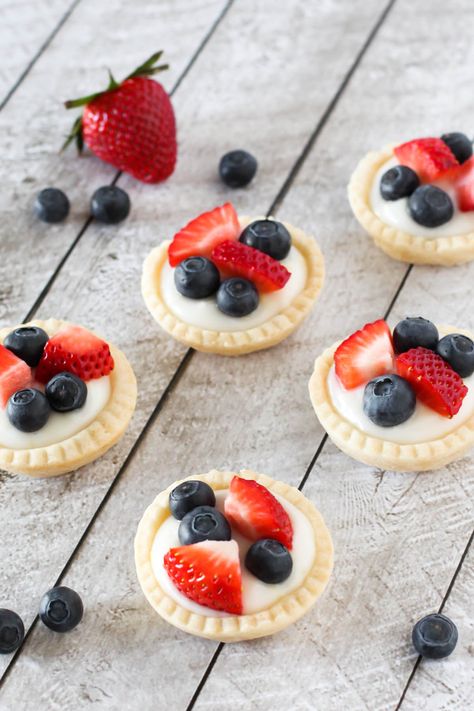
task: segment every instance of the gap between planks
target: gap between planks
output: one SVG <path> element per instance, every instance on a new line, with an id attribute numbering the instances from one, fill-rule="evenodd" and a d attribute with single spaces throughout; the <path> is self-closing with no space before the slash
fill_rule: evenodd
<path id="1" fill-rule="evenodd" d="M 327 123 L 354 74 L 397 0 L 390 0 L 378 19 L 302 150 L 268 210 L 267 215 L 277 212 L 321 133 Z M 180 362 L 169 383 L 152 412 L 80 538 L 54 585 L 59 584 L 67 573 L 89 532 L 111 496 L 116 485 L 133 458 L 142 440 L 155 421 L 180 380 L 195 353 L 194 349 L 188 349 Z M 59 262 L 54 271 L 25 317 L 24 322 L 30 320 L 41 305 L 54 284 L 60 272 L 93 220 L 89 217 Z M 0 105 L 0 110 L 3 108 L 76 8 L 81 0 L 75 0 L 35 55 Z M 188 74 L 192 67 L 235 1 L 229 0 L 212 25 L 171 90 L 170 97 L 174 94 Z M 224 643 L 219 643 L 185 711 L 192 710 L 224 647 Z M 469 539 L 445 594 L 439 609 L 441 613 L 451 592 L 473 540 L 474 530 Z M 325 433 L 297 489 L 303 489 L 328 439 Z M 37 616 L 28 629 L 22 644 L 13 657 L 0 682 L 0 689 L 21 653 L 25 643 L 39 621 Z M 389 316 L 413 268 L 410 263 L 385 313 L 384 318 Z M 418 656 L 395 710 L 400 709 L 408 689 L 422 660 Z M 110 184 L 115 185 L 123 172 L 118 170 Z"/>
<path id="2" fill-rule="evenodd" d="M 14 83 L 3 99 L 0 103 L 0 111 L 4 108 L 17 90 L 21 85 L 38 60 L 44 53 L 54 39 L 65 24 L 81 1 L 82 0 L 74 0 L 68 9 L 64 14 L 55 27 L 34 55 L 18 78 Z"/>
<path id="3" fill-rule="evenodd" d="M 64 266 L 85 233 L 94 220 L 93 216 L 89 216 L 84 223 L 82 227 L 58 263 L 53 272 L 30 309 L 23 319 L 23 323 L 32 319 L 50 291 Z M 216 30 L 227 14 L 234 3 L 234 0 L 227 0 L 225 5 L 210 27 L 177 80 L 169 93 L 170 98 L 174 95 L 179 87 L 190 71 L 202 52 L 205 48 Z M 116 184 L 122 174 L 123 171 L 118 170 L 110 184 L 112 187 Z"/>
<path id="4" fill-rule="evenodd" d="M 389 0 L 370 32 L 350 67 L 293 165 L 266 213 L 275 214 L 278 210 L 321 133 L 335 109 L 350 81 L 397 0 Z M 74 561 L 75 557 L 95 522 L 112 494 L 122 475 L 127 468 L 146 433 L 154 422 L 171 393 L 178 384 L 181 377 L 194 356 L 195 350 L 190 348 L 185 353 L 170 381 L 131 449 L 81 536 L 54 585 L 59 585 Z M 32 318 L 41 305 L 54 284 L 60 272 L 82 237 L 94 219 L 89 217 L 63 256 L 49 279 L 23 320 L 24 323 Z M 170 92 L 170 97 L 174 94 L 196 61 L 215 31 L 230 9 L 235 0 L 229 0 L 218 16 L 198 47 Z M 219 643 L 186 710 L 191 711 L 225 644 Z M 0 681 L 0 689 L 12 670 L 23 649 L 24 645 L 38 623 L 37 615 L 29 628 L 21 645 L 13 656 Z M 302 490 L 327 440 L 325 433 L 298 487 Z M 396 292 L 389 307 L 391 309 L 406 280 L 411 267 L 409 267 Z M 118 170 L 110 184 L 115 185 L 123 172 Z"/>

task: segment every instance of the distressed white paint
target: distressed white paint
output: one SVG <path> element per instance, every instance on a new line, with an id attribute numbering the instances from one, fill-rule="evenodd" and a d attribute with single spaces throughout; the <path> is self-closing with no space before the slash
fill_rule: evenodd
<path id="1" fill-rule="evenodd" d="M 464 91 L 472 46 L 466 27 L 470 5 L 464 0 L 456 19 L 440 0 L 427 17 L 420 4 L 401 0 L 367 55 L 280 210 L 280 216 L 315 232 L 327 256 L 329 286 L 307 324 L 277 349 L 234 360 L 196 354 L 81 547 L 64 581 L 84 594 L 88 615 L 73 634 L 57 637 L 40 626 L 35 629 L 0 696 L 6 711 L 16 708 L 21 689 L 24 710 L 43 704 L 54 710 L 83 708 L 95 701 L 105 708 L 185 709 L 215 649 L 215 644 L 179 633 L 156 617 L 141 595 L 134 575 L 131 545 L 138 517 L 155 493 L 179 476 L 219 466 L 250 466 L 297 485 L 323 435 L 307 398 L 306 385 L 315 355 L 328 343 L 384 312 L 405 270 L 376 249 L 351 218 L 344 186 L 357 159 L 369 148 L 425 132 L 461 129 L 469 125 L 468 100 Z M 7 581 L 10 591 L 33 556 L 27 548 L 18 546 L 17 521 L 25 516 L 29 529 L 27 537 L 39 550 L 33 565 L 41 568 L 31 581 L 22 581 L 20 601 L 56 576 L 183 352 L 156 329 L 144 310 L 137 290 L 140 260 L 149 247 L 199 210 L 229 195 L 214 179 L 214 166 L 222 151 L 241 142 L 259 156 L 262 169 L 254 185 L 235 194 L 239 209 L 263 213 L 380 8 L 377 3 L 356 8 L 341 3 L 303 4 L 277 11 L 266 2 L 252 3 L 257 18 L 242 1 L 233 8 L 176 97 L 185 156 L 174 178 L 159 190 L 122 181 L 132 195 L 135 212 L 117 231 L 90 229 L 40 311 L 67 315 L 105 330 L 129 352 L 139 377 L 141 400 L 134 428 L 115 452 L 78 475 L 60 480 L 52 490 L 17 477 L 5 480 L 0 490 L 12 511 L 4 530 L 13 568 Z M 411 626 L 418 616 L 440 604 L 465 544 L 472 515 L 474 468 L 470 457 L 435 474 L 385 474 L 351 461 L 328 443 L 304 489 L 323 511 L 336 539 L 336 568 L 332 584 L 316 609 L 298 624 L 272 639 L 225 647 L 198 701 L 197 708 L 245 709 L 393 709 L 416 658 L 408 642 Z M 397 305 L 397 313 L 415 303 L 421 313 L 442 302 L 442 317 L 472 328 L 467 312 L 470 302 L 470 267 L 454 271 L 414 269 Z M 248 116 L 248 106 L 265 92 L 266 115 Z M 274 30 L 289 26 L 299 30 L 299 45 L 285 43 L 285 33 Z M 465 596 L 460 596 L 459 617 L 466 618 Z M 216 145 L 216 160 L 211 161 L 209 147 Z M 228 115 L 235 119 L 230 140 Z M 259 71 L 244 66 L 250 57 Z M 282 104 L 281 97 L 289 91 L 292 99 Z M 447 70 L 456 57 L 456 73 Z M 273 41 L 262 44 L 262 33 Z M 313 41 L 318 30 L 322 44 Z"/>

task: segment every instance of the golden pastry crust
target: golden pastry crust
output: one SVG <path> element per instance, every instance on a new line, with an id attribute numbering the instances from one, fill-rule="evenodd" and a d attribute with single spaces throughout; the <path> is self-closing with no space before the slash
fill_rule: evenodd
<path id="1" fill-rule="evenodd" d="M 111 385 L 111 394 L 108 403 L 90 424 L 74 435 L 60 442 L 48 446 L 31 449 L 17 450 L 0 446 L 0 468 L 13 473 L 26 474 L 33 477 L 51 477 L 71 472 L 101 456 L 120 439 L 126 429 L 135 409 L 137 390 L 135 375 L 125 355 L 113 345 L 109 343 L 115 366 L 110 375 Z M 21 326 L 33 325 L 43 328 L 51 337 L 69 323 L 54 319 L 44 320 L 34 320 Z M 6 335 L 16 327 L 0 329 L 0 343 L 4 342 Z"/>
<path id="2" fill-rule="evenodd" d="M 291 233 L 293 244 L 304 256 L 308 271 L 306 285 L 302 292 L 295 298 L 289 306 L 261 325 L 248 330 L 225 332 L 206 330 L 187 324 L 176 317 L 165 303 L 161 295 L 159 285 L 160 280 L 159 276 L 161 268 L 166 261 L 170 241 L 166 241 L 151 251 L 144 263 L 142 278 L 142 294 L 146 305 L 153 317 L 161 327 L 177 340 L 196 350 L 230 356 L 236 356 L 271 347 L 288 337 L 301 323 L 311 310 L 322 288 L 324 279 L 324 263 L 323 256 L 314 238 L 307 235 L 301 230 L 287 223 L 283 223 Z M 242 228 L 255 219 L 262 219 L 243 217 L 239 219 Z"/>
<path id="3" fill-rule="evenodd" d="M 332 345 L 316 359 L 313 373 L 309 382 L 309 393 L 317 417 L 333 442 L 345 453 L 353 458 L 366 464 L 384 469 L 405 472 L 431 470 L 441 468 L 465 455 L 474 444 L 474 415 L 456 429 L 445 436 L 429 441 L 412 444 L 401 444 L 367 435 L 343 417 L 333 405 L 327 383 L 328 374 L 334 362 L 334 354 L 340 342 Z M 467 331 L 445 326 L 439 326 L 440 335 L 451 333 L 461 333 L 474 340 L 474 336 Z"/>
<path id="4" fill-rule="evenodd" d="M 151 561 L 151 552 L 154 539 L 159 528 L 170 515 L 168 500 L 170 492 L 179 482 L 175 482 L 159 494 L 145 512 L 139 524 L 135 540 L 135 561 L 138 578 L 143 591 L 149 602 L 158 614 L 169 623 L 188 633 L 222 642 L 235 642 L 274 634 L 296 621 L 307 612 L 326 587 L 333 567 L 333 549 L 331 537 L 321 515 L 307 498 L 295 488 L 250 470 L 243 470 L 239 476 L 257 481 L 301 510 L 313 527 L 316 543 L 316 555 L 313 565 L 302 584 L 294 591 L 285 595 L 269 608 L 257 613 L 224 617 L 214 617 L 197 614 L 181 606 L 161 589 L 153 573 Z M 215 490 L 228 488 L 235 473 L 213 470 L 208 473 L 187 478 L 204 480 Z"/>
<path id="5" fill-rule="evenodd" d="M 424 264 L 450 266 L 474 260 L 474 232 L 461 235 L 445 236 L 430 238 L 425 238 L 407 233 L 385 223 L 373 212 L 370 201 L 371 190 L 376 173 L 384 163 L 393 157 L 393 146 L 389 146 L 381 151 L 368 153 L 359 163 L 350 180 L 348 188 L 349 201 L 355 216 L 361 225 L 370 235 L 378 246 L 391 257 L 400 261 L 417 264 Z"/>

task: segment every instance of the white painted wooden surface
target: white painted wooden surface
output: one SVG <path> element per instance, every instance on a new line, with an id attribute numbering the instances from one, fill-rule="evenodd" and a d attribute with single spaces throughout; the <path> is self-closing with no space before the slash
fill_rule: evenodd
<path id="1" fill-rule="evenodd" d="M 67 20 L 67 16 L 74 6 L 73 0 L 43 0 L 33 3 L 26 0 L 0 0 L 0 44 L 2 55 L 0 70 L 0 104 L 6 99 L 8 94 L 20 80 L 37 54 L 41 52 L 58 26 Z"/>
<path id="2" fill-rule="evenodd" d="M 257 4 L 249 0 L 234 5 L 175 96 L 174 102 L 179 120 L 181 156 L 176 173 L 167 184 L 157 187 L 140 185 L 125 178 L 120 181 L 132 195 L 133 209 L 128 221 L 111 230 L 92 225 L 82 239 L 40 309 L 38 315 L 59 313 L 71 320 L 93 327 L 121 346 L 130 358 L 139 379 L 139 404 L 130 431 L 118 446 L 79 475 L 61 478 L 47 483 L 21 479 L 21 495 L 15 477 L 7 477 L 0 495 L 8 505 L 8 516 L 0 523 L 2 543 L 11 562 L 0 586 L 29 622 L 36 612 L 36 600 L 51 579 L 56 579 L 94 513 L 186 350 L 159 330 L 144 307 L 139 288 L 142 259 L 155 244 L 200 211 L 229 198 L 216 178 L 216 165 L 223 150 L 244 141 L 249 129 L 244 127 L 249 105 L 265 92 L 265 112 L 257 112 L 251 130 L 259 135 L 260 149 L 257 143 L 250 147 L 259 155 L 262 175 L 249 190 L 231 194 L 241 212 L 265 212 L 304 145 L 377 16 L 377 1 L 341 14 L 321 13 L 317 7 L 283 6 L 269 23 L 268 1 Z M 44 564 L 36 567 L 33 574 L 19 581 L 19 574 L 30 561 L 29 551 L 12 545 L 17 533 L 11 522 L 29 516 L 32 496 L 41 515 L 33 520 L 37 540 L 42 541 Z M 343 39 L 345 49 L 322 84 L 311 84 L 312 77 L 300 70 L 303 63 L 316 66 L 331 44 Z M 223 64 L 218 75 L 213 72 L 216 55 L 223 56 L 244 25 L 249 29 L 244 60 L 240 52 Z M 282 125 L 278 139 L 283 151 L 274 157 L 274 144 L 267 131 L 270 119 L 282 111 L 282 122 L 294 124 L 288 137 Z M 274 44 L 274 37 L 289 24 L 299 33 L 299 49 L 293 55 L 291 35 Z M 225 113 L 217 118 L 216 107 L 223 106 L 235 119 L 235 137 L 229 140 Z M 287 91 L 279 82 L 284 70 L 290 82 L 293 107 L 291 111 L 281 102 Z M 247 71 L 254 77 L 235 85 L 229 96 L 229 84 Z M 213 145 L 213 136 L 222 142 L 208 160 L 204 147 Z M 320 42 L 314 42 L 314 26 L 319 24 Z M 202 104 L 201 96 L 214 96 L 213 103 Z M 54 534 L 59 525 L 63 533 L 59 541 Z M 262 67 L 255 77 L 252 62 Z M 299 383 L 305 393 L 305 374 Z M 119 310 L 120 318 L 110 317 Z M 195 168 L 202 165 L 206 172 Z"/>
<path id="3" fill-rule="evenodd" d="M 63 581 L 83 593 L 87 611 L 82 625 L 70 635 L 56 636 L 36 624 L 0 690 L 0 709 L 80 709 L 96 704 L 108 709 L 186 709 L 215 652 L 216 644 L 182 634 L 156 617 L 140 593 L 133 568 L 132 543 L 136 524 L 148 501 L 173 478 L 219 466 L 250 466 L 298 486 L 324 436 L 311 410 L 306 390 L 314 356 L 328 343 L 387 310 L 407 269 L 378 251 L 352 218 L 344 190 L 352 168 L 363 153 L 386 142 L 430 132 L 469 129 L 471 108 L 467 90 L 473 62 L 471 36 L 474 9 L 467 0 L 451 4 L 396 1 L 279 207 L 278 215 L 315 233 L 327 257 L 328 287 L 304 328 L 275 350 L 233 360 L 194 354 L 77 550 L 73 551 L 185 352 L 156 329 L 141 303 L 138 287 L 141 260 L 148 249 L 194 214 L 230 196 L 241 212 L 266 212 L 384 8 L 377 2 L 270 3 L 241 0 L 231 7 L 175 95 L 182 157 L 174 178 L 161 187 L 140 186 L 125 177 L 120 182 L 130 193 L 134 209 L 128 221 L 113 231 L 90 226 L 39 309 L 39 314 L 69 317 L 101 330 L 127 351 L 139 376 L 140 402 L 131 431 L 114 451 L 80 473 L 51 482 L 35 482 L 20 477 L 0 476 L 1 603 L 15 607 L 30 625 L 38 598 L 68 565 Z M 336 572 L 327 593 L 310 615 L 275 638 L 223 647 L 196 700 L 195 708 L 282 709 L 395 709 L 416 659 L 408 638 L 415 619 L 440 606 L 468 540 L 473 518 L 474 468 L 471 456 L 437 473 L 404 475 L 380 471 L 355 463 L 326 442 L 303 488 L 322 510 L 333 533 L 336 547 Z M 73 217 L 67 229 L 43 230 L 34 278 L 18 285 L 21 262 L 12 270 L 13 246 L 23 234 L 27 245 L 38 245 L 38 226 L 31 220 L 23 225 L 22 205 L 42 181 L 68 173 L 72 196 L 82 197 L 113 174 L 93 159 L 55 158 L 54 147 L 31 128 L 23 144 L 17 145 L 22 104 L 39 100 L 35 79 L 52 72 L 60 88 L 62 80 L 53 66 L 59 57 L 72 65 L 88 49 L 83 89 L 89 88 L 106 53 L 99 36 L 79 37 L 78 17 L 107 11 L 109 47 L 114 66 L 126 65 L 123 47 L 130 42 L 130 18 L 83 0 L 0 116 L 6 131 L 2 140 L 13 153 L 5 177 L 15 189 L 24 169 L 36 180 L 19 188 L 23 197 L 7 213 L 12 242 L 2 241 L 4 288 L 1 319 L 6 324 L 27 313 L 52 270 L 50 251 L 58 258 L 76 235 L 84 215 Z M 465 560 L 445 609 L 460 626 L 460 648 L 444 663 L 418 666 L 401 709 L 468 709 L 473 696 L 472 653 L 472 557 Z M 413 268 L 390 314 L 391 322 L 411 311 L 472 328 L 472 265 L 453 270 Z M 174 47 L 186 36 L 178 60 L 178 73 L 223 7 L 223 3 L 147 3 L 142 35 L 165 25 L 163 45 Z M 230 195 L 215 179 L 215 166 L 221 153 L 237 144 L 251 149 L 261 161 L 256 184 Z M 60 123 L 60 108 L 47 115 Z"/>

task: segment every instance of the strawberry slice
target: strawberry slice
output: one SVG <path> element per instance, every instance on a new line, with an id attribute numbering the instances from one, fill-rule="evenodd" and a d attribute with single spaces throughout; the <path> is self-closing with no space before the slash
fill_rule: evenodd
<path id="1" fill-rule="evenodd" d="M 212 260 L 225 277 L 235 276 L 244 278 L 253 282 L 260 292 L 270 292 L 282 289 L 290 278 L 291 274 L 285 266 L 267 254 L 259 250 L 238 241 L 226 241 L 217 246 L 212 253 Z"/>
<path id="2" fill-rule="evenodd" d="M 461 212 L 466 212 L 474 210 L 474 156 L 461 165 L 459 172 L 456 173 L 455 188 L 458 206 Z"/>
<path id="3" fill-rule="evenodd" d="M 459 166 L 459 163 L 447 144 L 439 138 L 421 138 L 402 144 L 394 149 L 395 156 L 401 164 L 409 167 L 415 171 L 422 182 L 433 182 L 443 176 L 446 172 Z"/>
<path id="4" fill-rule="evenodd" d="M 208 541 L 172 548 L 164 557 L 164 566 L 168 575 L 179 591 L 189 599 L 199 604 L 213 609 L 238 615 L 242 614 L 242 586 L 238 544 L 233 540 L 228 541 Z"/>
<path id="5" fill-rule="evenodd" d="M 261 538 L 272 538 L 278 540 L 291 551 L 293 539 L 293 528 L 289 516 L 281 504 L 266 487 L 255 481 L 234 476 L 230 485 L 229 493 L 225 500 L 225 514 L 233 525 L 245 536 L 251 540 L 257 540 Z"/>
<path id="6" fill-rule="evenodd" d="M 79 326 L 68 326 L 62 329 L 47 342 L 42 356 L 35 373 L 35 377 L 39 382 L 46 383 L 57 373 L 66 371 L 74 374 L 86 381 L 107 375 L 114 369 L 114 362 L 108 344 L 87 330 Z"/>
<path id="7" fill-rule="evenodd" d="M 336 375 L 346 389 L 351 389 L 366 383 L 373 378 L 393 371 L 394 365 L 394 352 L 391 332 L 386 322 L 381 319 L 372 323 L 366 324 L 362 329 L 357 331 L 340 344 L 335 353 L 334 358 Z"/>
<path id="8" fill-rule="evenodd" d="M 237 240 L 241 230 L 237 214 L 231 202 L 204 213 L 190 222 L 174 236 L 168 250 L 169 263 L 173 268 L 186 258 L 193 256 L 201 256 L 210 257 L 214 247 L 226 240 Z"/>
<path id="9" fill-rule="evenodd" d="M 17 391 L 29 387 L 32 382 L 32 375 L 30 366 L 24 361 L 16 356 L 13 352 L 1 345 L 0 346 L 0 403 L 2 407 L 5 407 L 10 397 Z"/>
<path id="10" fill-rule="evenodd" d="M 426 405 L 444 417 L 451 418 L 458 412 L 468 391 L 461 378 L 442 357 L 430 350 L 422 347 L 416 347 L 397 356 L 396 363 L 398 374 L 410 382 L 418 398 Z"/>

